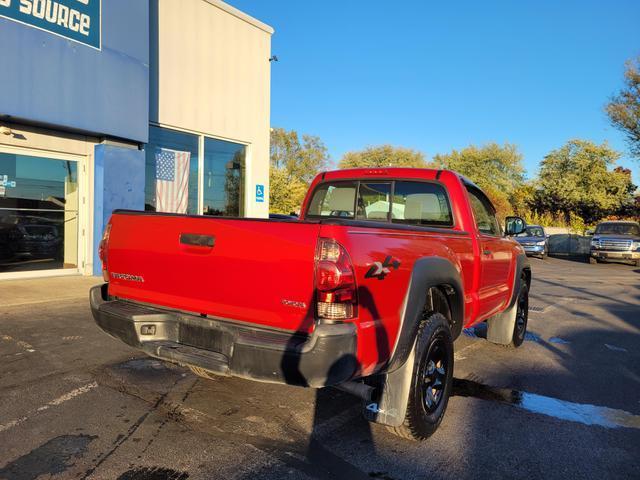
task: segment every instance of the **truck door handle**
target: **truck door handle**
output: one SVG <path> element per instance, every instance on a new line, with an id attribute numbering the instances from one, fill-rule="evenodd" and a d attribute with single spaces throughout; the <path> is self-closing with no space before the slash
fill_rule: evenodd
<path id="1" fill-rule="evenodd" d="M 483 254 L 488 256 L 489 255 L 493 254 L 492 253 L 492 251 L 490 250 L 485 249 L 484 251 L 483 249 Z"/>
<path id="2" fill-rule="evenodd" d="M 200 234 L 184 233 L 180 233 L 180 243 L 183 245 L 193 246 L 198 247 L 213 248 L 215 244 L 215 237 L 210 235 Z"/>

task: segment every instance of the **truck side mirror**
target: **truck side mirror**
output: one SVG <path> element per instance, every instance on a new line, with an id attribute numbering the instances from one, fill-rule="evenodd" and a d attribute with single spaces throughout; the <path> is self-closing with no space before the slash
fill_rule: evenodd
<path id="1" fill-rule="evenodd" d="M 524 232 L 526 228 L 526 222 L 520 217 L 514 216 L 510 216 L 505 218 L 505 234 L 509 236 L 517 235 Z"/>
<path id="2" fill-rule="evenodd" d="M 586 229 L 585 235 L 588 236 L 593 236 L 595 232 L 595 230 L 593 229 L 588 229 L 587 231 Z"/>

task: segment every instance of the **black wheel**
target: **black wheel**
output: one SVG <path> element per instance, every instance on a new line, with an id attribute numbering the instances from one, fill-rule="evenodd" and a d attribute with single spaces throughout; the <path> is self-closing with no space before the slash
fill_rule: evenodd
<path id="1" fill-rule="evenodd" d="M 521 277 L 520 290 L 518 294 L 515 322 L 511 346 L 518 348 L 523 343 L 525 338 L 528 320 L 528 288 L 525 277 Z"/>
<path id="2" fill-rule="evenodd" d="M 422 322 L 419 329 L 415 349 L 415 357 L 411 389 L 409 393 L 406 416 L 402 425 L 398 427 L 388 427 L 392 432 L 401 437 L 414 440 L 424 440 L 433 434 L 441 423 L 445 413 L 452 386 L 454 360 L 453 341 L 448 321 L 446 317 L 440 313 L 430 313 Z"/>

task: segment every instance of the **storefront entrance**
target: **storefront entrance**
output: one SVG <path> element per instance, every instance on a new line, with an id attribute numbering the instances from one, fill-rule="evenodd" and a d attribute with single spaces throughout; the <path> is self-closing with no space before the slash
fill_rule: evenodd
<path id="1" fill-rule="evenodd" d="M 37 151 L 0 146 L 0 278 L 18 277 L 33 274 L 58 273 L 78 273 L 82 260 L 81 223 L 83 219 L 80 210 L 82 194 L 81 168 L 83 156 L 42 153 Z"/>

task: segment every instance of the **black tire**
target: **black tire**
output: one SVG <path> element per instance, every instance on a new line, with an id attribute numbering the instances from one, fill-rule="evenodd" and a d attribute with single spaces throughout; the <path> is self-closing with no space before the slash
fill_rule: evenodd
<path id="1" fill-rule="evenodd" d="M 528 287 L 525 276 L 523 276 L 520 283 L 520 288 L 517 299 L 516 316 L 511 344 L 510 345 L 515 348 L 521 346 L 525 338 L 528 321 L 528 302 L 529 298 L 528 291 Z"/>
<path id="2" fill-rule="evenodd" d="M 390 431 L 401 437 L 412 440 L 424 440 L 430 436 L 436 431 L 443 419 L 451 392 L 453 380 L 454 352 L 452 336 L 447 318 L 442 313 L 430 313 L 422 322 L 419 328 L 415 348 L 415 359 L 412 378 L 412 383 L 407 402 L 407 410 L 403 424 L 398 427 L 387 427 Z"/>

